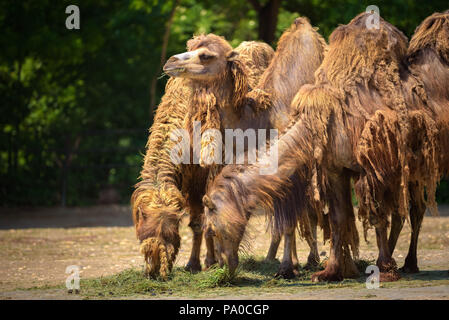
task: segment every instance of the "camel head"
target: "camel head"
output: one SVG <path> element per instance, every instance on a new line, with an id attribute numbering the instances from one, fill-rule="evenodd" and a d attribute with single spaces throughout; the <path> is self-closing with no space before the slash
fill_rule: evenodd
<path id="1" fill-rule="evenodd" d="M 206 234 L 214 237 L 214 241 L 219 257 L 220 264 L 226 263 L 232 275 L 238 265 L 238 251 L 248 223 L 249 214 L 244 202 L 247 197 L 244 191 L 245 189 L 238 186 L 237 180 L 232 179 L 232 172 L 230 176 L 222 173 L 216 177 L 208 193 L 203 197 L 203 201 L 205 217 L 205 223 L 204 225 Z M 230 167 L 226 167 L 222 170 L 227 171 Z"/>
<path id="2" fill-rule="evenodd" d="M 181 217 L 178 212 L 168 208 L 154 209 L 144 211 L 138 206 L 135 221 L 136 234 L 141 244 L 141 252 L 144 256 L 146 268 L 146 273 L 153 278 L 160 274 L 165 279 L 171 270 L 176 256 L 180 246 L 179 225 Z"/>
<path id="3" fill-rule="evenodd" d="M 233 51 L 229 43 L 222 37 L 212 34 L 200 35 L 195 37 L 187 42 L 188 51 L 183 53 L 177 54 L 169 58 L 163 68 L 164 72 L 173 77 L 182 77 L 202 81 L 213 81 L 225 75 L 239 64 L 237 51 Z"/>

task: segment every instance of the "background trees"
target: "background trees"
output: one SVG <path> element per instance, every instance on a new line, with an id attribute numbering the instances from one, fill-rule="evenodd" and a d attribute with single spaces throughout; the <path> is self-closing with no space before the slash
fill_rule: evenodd
<path id="1" fill-rule="evenodd" d="M 370 4 L 378 5 L 382 16 L 410 36 L 417 25 L 432 12 L 447 10 L 447 0 L 420 2 L 392 0 L 371 2 L 354 0 L 342 1 L 296 0 L 253 0 L 249 1 L 229 0 L 117 0 L 113 1 L 99 0 L 66 1 L 34 0 L 13 1 L 0 0 L 0 109 L 0 204 L 5 205 L 52 205 L 57 204 L 80 205 L 96 203 L 102 191 L 114 189 L 126 204 L 139 172 L 146 141 L 154 110 L 163 92 L 166 78 L 158 79 L 166 57 L 184 50 L 186 41 L 194 34 L 212 32 L 226 37 L 234 47 L 244 40 L 262 39 L 274 46 L 282 31 L 299 15 L 306 15 L 326 38 L 338 24 L 346 23 Z M 81 30 L 67 30 L 65 26 L 65 7 L 71 4 L 79 5 L 81 15 Z M 439 191 L 440 200 L 449 201 L 449 186 L 443 183 Z"/>

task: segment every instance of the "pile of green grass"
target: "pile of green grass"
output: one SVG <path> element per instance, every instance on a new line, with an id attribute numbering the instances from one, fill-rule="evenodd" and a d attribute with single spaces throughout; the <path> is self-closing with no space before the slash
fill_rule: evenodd
<path id="1" fill-rule="evenodd" d="M 167 280 L 157 279 L 151 279 L 145 276 L 143 270 L 133 269 L 128 269 L 114 275 L 92 279 L 81 280 L 80 285 L 82 295 L 91 296 L 123 296 L 141 294 L 160 295 L 158 294 L 170 295 L 174 292 L 179 293 L 185 293 L 205 289 L 231 285 L 232 278 L 226 268 L 213 267 L 206 271 L 195 274 L 186 271 L 182 268 L 175 268 Z"/>
<path id="2" fill-rule="evenodd" d="M 318 270 L 323 268 L 322 264 L 315 270 L 299 269 L 299 276 L 291 280 L 287 280 L 274 277 L 280 265 L 279 261 L 267 262 L 261 257 L 246 256 L 242 258 L 238 268 L 234 275 L 230 275 L 228 269 L 215 266 L 206 271 L 194 274 L 190 273 L 179 267 L 175 268 L 166 281 L 159 279 L 148 279 L 142 270 L 134 269 L 128 269 L 114 275 L 92 279 L 82 279 L 80 284 L 81 288 L 80 294 L 87 297 L 114 297 L 138 295 L 162 296 L 169 296 L 173 294 L 193 296 L 209 292 L 225 292 L 229 293 L 241 290 L 258 288 L 270 290 L 277 288 L 281 289 L 299 287 L 338 287 L 355 285 L 365 281 L 363 274 L 367 265 L 372 264 L 372 261 L 359 261 L 358 266 L 363 276 L 359 279 L 351 279 L 332 284 L 310 282 L 311 275 Z"/>

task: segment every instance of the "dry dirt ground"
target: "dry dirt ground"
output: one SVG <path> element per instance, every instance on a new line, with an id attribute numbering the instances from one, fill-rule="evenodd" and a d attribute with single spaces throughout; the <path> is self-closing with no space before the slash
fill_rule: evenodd
<path id="1" fill-rule="evenodd" d="M 0 209 L 0 299 L 80 299 L 81 296 L 68 294 L 64 289 L 53 288 L 54 286 L 63 284 L 68 276 L 65 272 L 67 266 L 76 265 L 81 267 L 81 279 L 93 278 L 114 274 L 131 267 L 142 268 L 143 263 L 132 224 L 129 206 L 100 206 L 102 207 L 79 208 Z M 449 206 L 440 206 L 440 217 L 425 217 L 421 233 L 419 247 L 419 265 L 422 272 L 409 281 L 401 281 L 399 285 L 386 286 L 376 290 L 367 290 L 363 284 L 356 288 L 351 287 L 316 289 L 304 287 L 294 287 L 281 290 L 261 290 L 250 288 L 230 293 L 218 291 L 198 298 L 219 299 L 449 299 Z M 251 246 L 246 253 L 257 256 L 264 256 L 271 240 L 266 230 L 264 217 L 258 216 L 251 219 L 248 242 Z M 185 219 L 181 229 L 182 244 L 176 265 L 183 266 L 187 262 L 191 246 L 191 234 Z M 410 229 L 407 223 L 400 237 L 394 256 L 399 266 L 403 264 L 408 248 Z M 361 240 L 361 259 L 375 260 L 377 253 L 375 243 L 374 230 L 369 233 L 369 243 Z M 301 263 L 305 263 L 309 247 L 301 240 L 298 245 L 298 253 Z M 328 244 L 324 245 L 320 244 L 319 250 L 324 258 L 328 253 Z M 145 299 L 158 297 L 135 295 L 121 298 Z M 193 298 L 188 296 L 177 296 L 175 291 L 172 296 L 166 297 Z M 282 242 L 278 256 L 282 255 Z"/>

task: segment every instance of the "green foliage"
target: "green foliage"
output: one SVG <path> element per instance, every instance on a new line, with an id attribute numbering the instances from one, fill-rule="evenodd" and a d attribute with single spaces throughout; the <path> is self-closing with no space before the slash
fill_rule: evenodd
<path id="1" fill-rule="evenodd" d="M 436 196 L 438 204 L 439 203 L 449 203 L 449 182 L 448 180 L 445 180 L 441 181 L 439 188 L 438 188 Z"/>
<path id="2" fill-rule="evenodd" d="M 364 285 L 366 278 L 364 273 L 367 266 L 373 264 L 373 261 L 361 260 L 355 261 L 361 273 L 359 279 L 346 279 L 341 282 L 329 284 L 325 283 L 311 283 L 311 275 L 317 271 L 324 269 L 323 263 L 315 270 L 298 269 L 298 277 L 289 281 L 275 276 L 281 263 L 277 260 L 268 262 L 262 257 L 246 256 L 241 258 L 236 274 L 231 276 L 226 267 L 222 268 L 213 266 L 208 270 L 193 274 L 179 267 L 175 268 L 166 281 L 159 279 L 148 279 L 142 270 L 128 269 L 114 275 L 91 279 L 82 279 L 80 283 L 80 294 L 87 297 L 99 297 L 130 296 L 138 294 L 154 296 L 186 295 L 192 296 L 224 290 L 229 293 L 238 291 L 247 288 L 253 291 L 255 287 L 265 290 L 276 288 L 312 287 L 316 288 L 337 287 L 345 287 L 349 286 L 360 287 Z"/>
<path id="3" fill-rule="evenodd" d="M 150 279 L 145 276 L 143 270 L 128 269 L 111 276 L 82 280 L 80 286 L 84 295 L 105 296 L 141 294 L 149 294 L 153 295 L 162 294 L 169 294 L 182 291 L 185 292 L 192 290 L 197 291 L 219 287 L 231 286 L 232 277 L 229 274 L 226 268 L 219 268 L 215 266 L 206 271 L 194 274 L 184 270 L 183 268 L 175 268 L 166 282 L 159 279 Z"/>
<path id="4" fill-rule="evenodd" d="M 2 32 L 0 39 L 0 105 L 2 116 L 0 120 L 0 205 L 54 205 L 62 202 L 71 205 L 95 204 L 101 191 L 111 186 L 120 192 L 122 202 L 128 202 L 133 186 L 137 181 L 150 125 L 152 121 L 149 86 L 153 78 L 161 76 L 159 68 L 162 43 L 166 22 L 176 1 L 148 0 L 109 1 L 101 0 L 65 1 L 35 0 L 14 1 L 0 0 L 0 25 Z M 187 40 L 194 34 L 211 32 L 224 36 L 236 47 L 241 41 L 258 39 L 258 14 L 249 2 L 234 0 L 181 0 L 176 9 L 167 50 L 167 57 L 183 51 Z M 292 0 L 283 2 L 278 15 L 276 39 L 297 15 L 305 15 L 327 37 L 338 24 L 347 22 L 369 4 L 378 5 L 382 16 L 397 26 L 409 36 L 420 22 L 433 12 L 447 9 L 447 1 L 378 1 L 374 3 L 353 0 L 345 1 Z M 80 7 L 81 30 L 65 29 L 65 7 L 76 3 Z M 443 182 L 438 194 L 440 201 L 449 201 L 449 187 Z M 156 103 L 163 94 L 166 78 L 157 80 Z"/>

